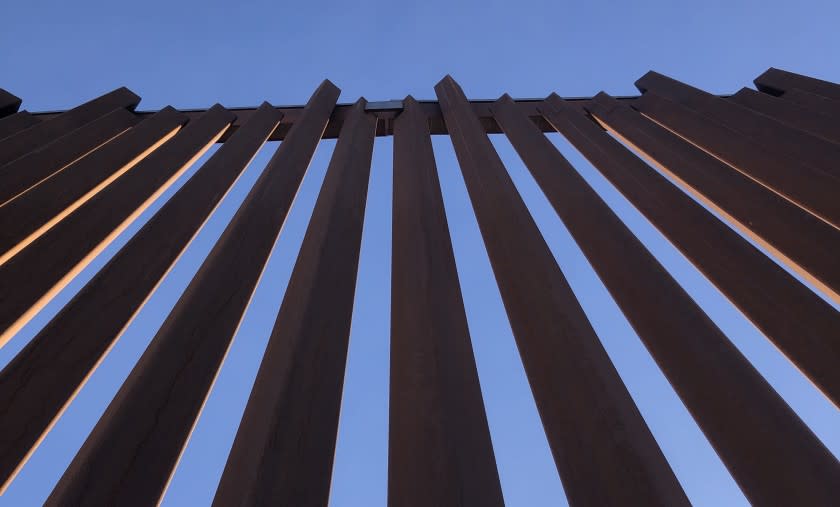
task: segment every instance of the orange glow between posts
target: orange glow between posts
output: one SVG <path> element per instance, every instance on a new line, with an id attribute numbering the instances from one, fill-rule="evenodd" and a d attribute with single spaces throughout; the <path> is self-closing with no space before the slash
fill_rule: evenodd
<path id="1" fill-rule="evenodd" d="M 745 171 L 732 162 L 721 157 L 697 142 L 687 137 L 651 116 L 640 111 L 641 115 L 676 136 L 724 164 L 730 167 L 749 178 L 757 184 L 776 194 L 794 204 L 818 218 L 827 224 L 835 228 L 840 229 L 840 225 L 831 222 L 830 219 L 820 214 L 820 212 L 807 204 L 795 199 L 789 195 L 769 185 L 749 172 Z"/>
<path id="2" fill-rule="evenodd" d="M 472 349 L 430 135 L 446 135 L 488 264 L 514 360 L 563 489 L 556 494 L 571 504 L 688 504 L 694 500 L 669 449 L 652 430 L 660 423 L 630 389 L 632 381 L 567 278 L 537 215 L 489 135 L 501 132 L 585 258 L 589 275 L 639 342 L 636 344 L 736 495 L 756 504 L 832 505 L 840 498 L 839 455 L 810 407 L 818 407 L 823 418 L 840 406 L 840 208 L 834 198 L 838 147 L 823 139 L 840 107 L 840 85 L 770 69 L 756 80 L 756 108 L 677 83 L 662 90 L 715 98 L 708 110 L 674 105 L 641 80 L 641 96 L 471 100 L 449 75 L 434 87 L 437 100 L 337 103 L 341 91 L 326 79 L 306 105 L 135 111 L 140 97 L 123 88 L 71 110 L 30 114 L 48 126 L 5 144 L 0 165 L 0 346 L 13 356 L 0 370 L 0 494 L 14 504 L 32 502 L 26 463 L 34 474 L 53 449 L 40 446 L 232 192 L 248 192 L 62 475 L 44 505 L 101 505 L 122 502 L 161 505 L 211 395 L 314 156 L 324 140 L 338 138 L 216 491 L 213 505 L 328 503 L 337 469 L 335 437 L 345 400 L 348 347 L 359 284 L 371 282 L 359 268 L 375 137 L 392 136 L 390 378 L 387 388 L 387 504 L 504 504 L 491 433 L 476 441 L 488 413 L 475 367 L 462 361 Z M 590 163 L 587 168 L 660 233 L 654 238 L 697 276 L 684 278 L 564 153 L 570 148 Z M 254 182 L 239 182 L 268 140 L 283 141 Z M 811 111 L 784 96 L 793 88 L 834 94 Z M 797 382 L 793 398 L 773 375 L 782 371 Z M 416 339 L 466 333 L 462 344 Z M 739 327 L 724 326 L 713 304 L 733 314 Z M 697 297 L 697 288 L 712 283 L 713 300 Z M 741 332 L 764 349 L 742 350 Z M 569 146 L 558 146 L 546 134 L 559 134 Z M 767 370 L 766 357 L 787 370 Z"/>
<path id="3" fill-rule="evenodd" d="M 29 191 L 68 168 L 74 164 L 113 140 L 117 138 L 132 128 L 127 126 L 127 128 L 106 140 L 88 151 L 62 166 L 49 175 L 43 178 L 17 194 L 11 197 L 4 202 L 0 203 L 0 207 L 5 206 L 19 197 Z M 8 259 L 3 255 L 0 259 L 0 265 Z"/>
<path id="4" fill-rule="evenodd" d="M 726 222 L 748 237 L 808 282 L 818 289 L 832 301 L 840 305 L 840 295 L 830 287 L 821 281 L 789 257 L 781 252 L 771 244 L 755 233 L 745 224 L 735 218 L 662 164 L 656 159 L 623 136 L 607 122 L 596 115 L 592 114 L 593 118 L 603 127 L 643 157 L 650 164 L 665 174 L 696 199 L 725 219 Z"/>
<path id="5" fill-rule="evenodd" d="M 154 194 L 134 213 L 80 262 L 75 266 L 7 329 L 0 334 L 0 347 L 2 347 L 47 304 L 105 248 L 144 210 L 214 143 L 209 144 L 187 164 L 183 167 L 162 187 Z M 154 151 L 171 138 L 180 130 L 180 126 L 175 128 L 85 194 L 0 257 L 0 266 L 6 262 L 67 216 L 80 207 L 91 198 Z M 223 130 L 214 139 L 213 143 L 222 135 Z"/>
<path id="6" fill-rule="evenodd" d="M 134 166 L 176 134 L 181 127 L 177 127 L 171 131 L 112 174 L 36 230 L 16 245 L 0 256 L 0 265 L 3 264 L 71 213 L 80 207 L 92 197 Z"/>
<path id="7" fill-rule="evenodd" d="M 93 374 L 98 368 L 139 313 L 172 269 L 178 262 L 183 254 L 234 186 L 244 172 L 244 168 L 220 198 L 215 206 L 187 242 L 168 268 L 162 275 L 110 343 L 84 378 L 68 398 L 32 447 L 4 483 L 0 484 L 0 496 L 5 492 L 40 445 Z M 158 190 L 143 203 L 140 208 L 122 223 L 118 231 L 116 230 L 104 240 L 69 273 L 46 294 L 25 314 L 0 336 L 0 347 L 4 346 L 10 339 L 88 264 L 103 250 L 132 222 L 193 164 L 224 134 L 227 128 L 223 128 L 213 139 Z M 247 168 L 251 164 L 259 151 L 258 149 L 243 167 Z"/>

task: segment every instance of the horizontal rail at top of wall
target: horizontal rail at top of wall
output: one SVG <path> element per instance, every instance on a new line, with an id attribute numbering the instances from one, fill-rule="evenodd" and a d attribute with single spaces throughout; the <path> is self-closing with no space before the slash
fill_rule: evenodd
<path id="1" fill-rule="evenodd" d="M 376 136 L 389 136 L 393 134 L 393 120 L 402 110 L 402 99 L 383 101 L 372 101 L 367 104 L 366 111 L 378 117 Z M 283 140 L 294 122 L 299 118 L 303 110 L 304 105 L 282 105 L 274 107 L 284 113 L 282 121 L 269 138 L 270 142 Z M 470 102 L 487 133 L 503 133 L 495 120 L 490 109 L 496 99 L 477 99 Z M 553 128 L 540 114 L 538 109 L 545 101 L 540 98 L 514 99 L 517 104 L 537 125 L 544 132 L 554 132 Z M 439 105 L 437 100 L 419 100 L 429 119 L 431 135 L 448 134 Z M 322 139 L 336 139 L 345 118 L 353 105 L 343 103 L 336 106 Z M 237 115 L 232 127 L 217 142 L 224 142 L 257 111 L 257 107 L 234 107 L 227 109 Z M 65 111 L 47 111 L 43 112 L 29 112 L 34 116 L 43 121 L 51 119 Z M 586 107 L 591 97 L 573 97 L 564 99 L 581 107 Z M 182 109 L 181 112 L 193 119 L 204 113 L 207 109 Z M 154 111 L 136 111 L 135 114 L 143 118 L 158 112 Z M 639 96 L 619 96 L 616 100 L 632 102 Z"/>

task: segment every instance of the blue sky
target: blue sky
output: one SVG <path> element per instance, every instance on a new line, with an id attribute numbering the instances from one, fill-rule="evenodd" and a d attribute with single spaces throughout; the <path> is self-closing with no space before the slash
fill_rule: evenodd
<path id="1" fill-rule="evenodd" d="M 273 2 L 155 1 L 139 2 L 14 2 L 4 6 L 4 26 L 0 34 L 0 86 L 22 97 L 29 111 L 66 109 L 123 84 L 144 98 L 138 109 L 207 107 L 218 101 L 229 107 L 258 105 L 264 99 L 278 105 L 304 103 L 320 81 L 327 77 L 342 89 L 341 102 L 403 98 L 434 98 L 433 85 L 449 72 L 472 98 L 496 98 L 506 91 L 515 97 L 588 96 L 604 90 L 612 94 L 636 94 L 633 82 L 650 68 L 715 93 L 734 92 L 771 66 L 840 82 L 839 5 L 836 1 L 654 2 L 484 2 L 428 1 L 405 6 L 383 1 L 331 2 Z M 516 350 L 451 145 L 447 137 L 435 137 L 434 145 L 480 378 L 505 499 L 509 506 L 565 505 L 564 497 Z M 391 139 L 379 137 L 375 147 L 331 496 L 332 506 L 382 506 L 386 500 L 391 181 Z M 492 139 L 601 339 L 691 500 L 698 505 L 746 505 L 746 500 L 676 396 L 503 136 Z M 317 152 L 228 357 L 165 498 L 164 506 L 204 505 L 212 498 L 335 142 L 325 140 Z M 191 278 L 276 146 L 268 143 L 0 501 L 0 506 L 28 506 L 42 503 Z M 832 451 L 840 456 L 840 413 L 631 206 L 556 133 L 550 138 Z M 1 367 L 23 346 L 159 206 L 151 208 L 0 352 Z"/>

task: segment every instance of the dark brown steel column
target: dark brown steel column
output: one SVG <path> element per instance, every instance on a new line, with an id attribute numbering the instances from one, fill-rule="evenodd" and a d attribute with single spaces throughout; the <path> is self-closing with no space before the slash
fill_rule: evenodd
<path id="1" fill-rule="evenodd" d="M 34 151 L 0 167 L 0 208 L 52 176 L 78 162 L 112 140 L 120 136 L 138 123 L 139 119 L 124 109 L 117 109 L 99 119 L 62 137 L 41 149 Z"/>
<path id="2" fill-rule="evenodd" d="M 827 505 L 840 496 L 840 464 L 766 381 L 591 188 L 529 118 L 518 111 L 512 99 L 504 95 L 493 107 L 495 117 L 552 205 L 629 321 L 751 502 L 757 505 L 780 504 Z"/>
<path id="3" fill-rule="evenodd" d="M 189 124 L 172 139 L 139 163 L 136 167 L 88 200 L 77 209 L 0 266 L 0 315 L 7 320 L 16 319 L 6 331 L 0 328 L 0 344 L 4 343 L 37 312 L 42 308 L 104 249 L 138 216 L 209 148 L 233 120 L 234 115 L 218 105 Z"/>
<path id="4" fill-rule="evenodd" d="M 792 89 L 785 92 L 780 98 L 782 101 L 789 103 L 814 111 L 818 111 L 834 118 L 840 117 L 840 100 L 835 100 L 816 94 L 797 89 Z"/>
<path id="5" fill-rule="evenodd" d="M 427 117 L 413 97 L 407 97 L 394 125 L 394 175 L 392 231 L 390 405 L 388 476 L 388 504 L 392 506 L 499 506 L 504 504 L 467 323 L 430 137 Z"/>
<path id="6" fill-rule="evenodd" d="M 636 87 L 645 92 L 650 91 L 688 107 L 750 138 L 761 145 L 764 150 L 779 157 L 790 157 L 799 162 L 822 170 L 840 178 L 840 166 L 836 163 L 840 156 L 840 145 L 828 141 L 766 117 L 751 110 L 655 72 L 649 72 L 636 81 Z"/>
<path id="7" fill-rule="evenodd" d="M 835 405 L 840 406 L 840 377 L 836 365 L 840 363 L 840 338 L 836 332 L 840 327 L 840 315 L 828 304 L 675 186 L 583 115 L 579 109 L 552 94 L 543 110 L 544 117 L 561 133 L 666 237 L 807 376 L 819 387 Z"/>
<path id="8" fill-rule="evenodd" d="M 107 114 L 115 109 L 125 109 L 132 110 L 141 101 L 139 97 L 126 88 L 122 87 L 67 111 L 30 129 L 21 132 L 0 142 L 0 164 L 4 164 L 46 145 L 71 132 Z"/>
<path id="9" fill-rule="evenodd" d="M 47 505 L 155 504 L 160 500 L 210 390 L 257 283 L 339 94 L 339 89 L 325 81 L 314 94 L 303 115 L 272 158 L 210 253 L 47 500 Z"/>
<path id="10" fill-rule="evenodd" d="M 632 103 L 633 107 L 644 115 L 695 146 L 703 150 L 830 224 L 840 228 L 840 180 L 837 176 L 801 163 L 791 157 L 772 154 L 750 138 L 727 126 L 706 117 L 689 108 L 659 96 L 654 92 L 648 92 Z"/>
<path id="11" fill-rule="evenodd" d="M 840 302 L 840 264 L 836 255 L 840 250 L 840 231 L 812 215 L 710 155 L 685 142 L 665 129 L 601 92 L 590 104 L 590 111 L 613 132 L 635 148 L 664 171 L 673 176 L 681 186 L 720 214 L 732 225 L 769 250 L 775 257 L 812 283 L 835 301 Z"/>
<path id="12" fill-rule="evenodd" d="M 175 262 L 280 121 L 282 115 L 266 102 L 179 190 L 27 345 L 0 374 L 0 480 L 4 489 L 74 397 Z"/>
<path id="13" fill-rule="evenodd" d="M 4 89 L 0 88 L 0 118 L 10 115 L 17 112 L 22 102 L 22 100 Z"/>
<path id="14" fill-rule="evenodd" d="M 345 119 L 264 356 L 213 503 L 217 506 L 239 505 L 244 506 L 280 505 L 301 506 L 327 505 L 335 448 L 371 159 L 377 119 L 364 111 L 365 101 L 360 99 Z"/>
<path id="15" fill-rule="evenodd" d="M 0 263 L 4 263 L 107 186 L 173 137 L 187 120 L 186 116 L 168 106 L 161 111 L 77 163 L 42 182 L 36 187 L 20 195 L 0 208 L 0 223 L 6 224 L 0 231 Z M 0 329 L 5 330 L 9 322 L 4 314 L 0 312 Z"/>
<path id="16" fill-rule="evenodd" d="M 725 100 L 730 101 L 772 118 L 789 126 L 835 143 L 840 144 L 840 122 L 821 111 L 814 111 L 774 96 L 746 88 L 743 88 Z"/>
<path id="17" fill-rule="evenodd" d="M 567 497 L 572 505 L 688 505 L 686 497 L 600 342 L 460 87 L 448 75 L 435 88 L 519 350 Z"/>
<path id="18" fill-rule="evenodd" d="M 755 85 L 761 91 L 775 95 L 780 95 L 795 88 L 808 92 L 823 96 L 831 99 L 840 101 L 840 85 L 830 82 L 774 68 L 770 68 L 754 80 Z"/>
<path id="19" fill-rule="evenodd" d="M 21 111 L 0 119 L 0 141 L 23 130 L 38 124 L 40 121 L 38 118 L 26 111 Z"/>

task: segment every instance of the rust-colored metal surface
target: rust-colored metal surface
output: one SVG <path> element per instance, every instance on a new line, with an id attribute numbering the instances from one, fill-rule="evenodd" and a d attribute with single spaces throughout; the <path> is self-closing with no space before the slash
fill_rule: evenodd
<path id="1" fill-rule="evenodd" d="M 649 505 L 681 505 L 689 503 L 680 486 L 572 291 L 511 179 L 458 84 L 448 75 L 435 88 L 456 153 L 518 348 L 566 494 L 572 503 L 598 505 L 620 505 L 628 502 Z"/>
<path id="2" fill-rule="evenodd" d="M 331 83 L 325 83 L 315 92 L 313 108 L 305 113 L 299 126 L 305 127 L 307 112 L 320 119 L 310 137 L 282 143 L 150 344 L 50 496 L 47 505 L 101 505 L 105 503 L 126 503 L 156 504 L 162 495 L 227 351 L 276 239 L 338 92 Z"/>
<path id="3" fill-rule="evenodd" d="M 840 251 L 840 230 L 816 217 L 714 157 L 687 142 L 628 107 L 622 105 L 601 92 L 589 107 L 592 114 L 609 129 L 672 177 L 683 187 L 749 237 L 771 251 L 778 260 L 818 287 L 833 301 L 840 303 L 840 264 L 835 253 Z"/>
<path id="4" fill-rule="evenodd" d="M 761 149 L 784 160 L 793 161 L 794 165 L 807 165 L 840 178 L 840 167 L 836 164 L 840 156 L 840 146 L 824 139 L 799 130 L 743 107 L 732 101 L 727 101 L 698 89 L 657 73 L 649 72 L 635 82 L 639 90 L 654 92 L 660 96 L 677 102 L 724 125 L 761 145 Z M 754 149 L 745 148 L 744 153 L 754 154 Z"/>
<path id="5" fill-rule="evenodd" d="M 4 488 L 86 381 L 181 254 L 279 122 L 281 115 L 266 103 L 240 131 L 215 153 L 200 169 L 131 239 L 27 345 L 0 374 L 0 405 L 7 416 L 0 418 L 3 429 L 0 434 L 0 467 Z"/>
<path id="6" fill-rule="evenodd" d="M 187 118 L 172 108 L 166 108 L 156 115 L 146 120 L 75 164 L 37 184 L 0 207 L 0 221 L 7 223 L 0 234 L 0 262 L 6 261 L 28 246 L 32 242 L 130 169 L 176 134 Z M 0 317 L 0 328 L 5 328 L 6 320 Z"/>
<path id="7" fill-rule="evenodd" d="M 5 139 L 0 142 L 0 164 L 5 164 L 37 149 L 49 144 L 103 116 L 116 109 L 133 110 L 141 99 L 127 88 L 121 87 L 102 96 L 41 122 L 37 125 Z M 0 98 L 0 107 L 2 107 L 2 98 Z"/>
<path id="8" fill-rule="evenodd" d="M 747 88 L 743 88 L 731 96 L 727 100 L 738 104 L 781 122 L 791 127 L 805 132 L 810 135 L 825 139 L 836 144 L 840 142 L 840 122 L 836 121 L 832 115 L 822 111 L 814 111 L 778 97 L 763 93 Z"/>
<path id="9" fill-rule="evenodd" d="M 40 119 L 26 111 L 21 111 L 0 119 L 0 141 L 18 132 L 40 123 Z"/>
<path id="10" fill-rule="evenodd" d="M 641 97 L 595 97 L 470 100 L 450 76 L 434 87 L 438 100 L 338 103 L 339 89 L 325 80 L 306 105 L 134 111 L 141 98 L 122 87 L 68 111 L 19 113 L 22 100 L 0 88 L 0 347 L 5 344 L 156 200 L 167 201 L 0 372 L 0 492 L 5 491 L 267 139 L 282 143 L 53 491 L 47 505 L 153 505 L 160 502 L 228 350 L 320 140 L 338 138 L 285 295 L 249 399 L 215 495 L 214 505 L 328 505 L 373 147 L 376 136 L 394 136 L 388 502 L 390 506 L 502 506 L 504 501 L 485 412 L 430 135 L 449 135 L 558 472 L 570 505 L 688 505 L 688 498 L 618 374 L 487 135 L 504 133 L 592 266 L 749 501 L 757 505 L 833 505 L 840 496 L 840 462 L 707 315 L 544 134 L 558 131 L 836 406 L 840 408 L 840 212 L 836 198 L 840 185 L 840 85 L 773 68 L 733 95 L 714 95 L 651 70 L 636 82 Z M 175 194 L 162 196 L 215 142 L 222 145 Z"/>
<path id="11" fill-rule="evenodd" d="M 775 68 L 770 68 L 754 80 L 754 82 L 759 91 L 765 92 L 774 95 L 779 95 L 783 96 L 788 92 L 797 89 L 819 95 L 834 100 L 840 100 L 840 85 L 823 80 Z"/>
<path id="12" fill-rule="evenodd" d="M 742 239 L 738 234 L 687 195 L 578 111 L 568 106 L 558 96 L 551 96 L 543 112 L 548 120 L 665 236 L 752 322 L 836 404 L 840 407 L 840 377 L 835 366 L 840 360 L 840 338 L 835 330 L 840 328 L 840 313 L 789 274 L 758 249 Z"/>
<path id="13" fill-rule="evenodd" d="M 328 500 L 345 369 L 366 199 L 376 123 L 376 119 L 364 113 L 365 100 L 360 98 L 346 119 L 331 159 L 247 405 L 213 502 L 214 506 L 241 505 L 326 505 Z M 304 134 L 308 146 L 313 148 L 326 123 L 325 115 Z M 284 144 L 298 140 L 293 129 Z"/>
<path id="14" fill-rule="evenodd" d="M 369 103 L 365 111 L 377 118 L 376 136 L 393 136 L 394 119 L 403 111 L 402 100 L 391 100 L 377 103 Z M 429 120 L 430 133 L 434 135 L 448 134 L 439 105 L 436 100 L 416 100 Z M 283 140 L 293 124 L 299 118 L 303 108 L 303 105 L 281 106 L 275 107 L 283 115 L 283 119 L 268 140 L 277 141 Z M 487 133 L 502 133 L 489 110 L 492 99 L 470 100 L 472 107 Z M 322 139 L 334 139 L 338 137 L 342 124 L 353 104 L 336 104 Z M 545 132 L 552 132 L 551 126 L 539 115 L 537 108 L 544 99 L 517 99 L 517 105 Z M 229 130 L 218 141 L 224 142 L 244 123 L 254 114 L 257 108 L 253 107 L 228 108 L 238 116 Z M 41 121 L 48 121 L 64 113 L 59 112 L 39 112 L 31 114 Z M 201 109 L 186 109 L 180 111 L 192 119 L 197 118 L 207 110 Z M 588 102 L 591 98 L 565 98 L 568 101 L 581 106 Z M 148 117 L 157 111 L 136 111 L 135 114 L 140 118 Z M 637 97 L 614 97 L 618 100 L 630 103 Z"/>
<path id="15" fill-rule="evenodd" d="M 517 110 L 510 97 L 502 97 L 494 108 L 497 120 L 558 214 L 674 388 L 729 469 L 749 500 L 757 505 L 777 503 L 823 505 L 840 496 L 840 484 L 831 480 L 840 470 L 831 454 L 756 370 L 588 185 L 545 136 Z M 789 479 L 786 483 L 778 481 L 779 472 Z M 744 414 L 738 418 L 730 417 L 737 410 Z"/>
<path id="16" fill-rule="evenodd" d="M 218 105 L 200 118 L 191 123 L 173 139 L 138 163 L 137 167 L 86 201 L 76 210 L 0 265 L 0 299 L 4 308 L 0 313 L 9 322 L 12 329 L 23 326 L 34 311 L 42 307 L 78 273 L 167 188 L 204 152 L 208 149 L 234 118 L 233 114 Z M 5 327 L 0 332 L 0 345 L 9 333 Z M 75 183 L 75 176 L 69 183 Z"/>
<path id="17" fill-rule="evenodd" d="M 772 154 L 751 139 L 686 107 L 648 92 L 634 103 L 634 107 L 644 115 L 751 178 L 836 227 L 840 227 L 840 203 L 836 198 L 840 190 L 840 178 L 832 174 L 800 163 L 789 156 Z"/>
<path id="18" fill-rule="evenodd" d="M 502 494 L 481 393 L 443 202 L 426 115 L 419 103 L 409 96 L 404 102 L 405 108 L 394 125 L 392 260 L 391 291 L 391 336 L 388 504 L 395 507 L 439 505 L 486 506 L 503 505 Z"/>
<path id="19" fill-rule="evenodd" d="M 0 118 L 10 115 L 17 112 L 22 102 L 22 100 L 18 97 L 1 88 L 0 89 Z"/>
<path id="20" fill-rule="evenodd" d="M 27 154 L 0 167 L 0 208 L 5 207 L 8 203 L 32 189 L 47 179 L 97 151 L 98 148 L 124 133 L 138 123 L 138 119 L 125 109 L 117 109 L 95 121 L 60 138 L 41 149 Z"/>
<path id="21" fill-rule="evenodd" d="M 819 94 L 793 88 L 784 93 L 780 98 L 785 102 L 805 108 L 813 112 L 822 112 L 834 117 L 840 116 L 840 99 L 831 99 Z"/>

